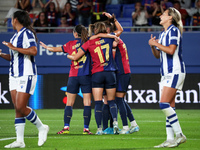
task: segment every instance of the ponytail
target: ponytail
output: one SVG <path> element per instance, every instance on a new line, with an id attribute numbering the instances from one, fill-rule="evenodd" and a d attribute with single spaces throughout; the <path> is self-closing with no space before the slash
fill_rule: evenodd
<path id="1" fill-rule="evenodd" d="M 13 19 L 15 19 L 16 18 L 20 24 L 24 26 L 26 28 L 33 32 L 34 36 L 35 36 L 36 42 L 38 41 L 35 30 L 33 28 L 31 25 L 31 20 L 28 13 L 27 12 L 22 10 L 23 11 L 19 10 L 21 11 L 16 11 L 13 15 Z"/>
<path id="2" fill-rule="evenodd" d="M 73 30 L 75 31 L 73 32 L 75 32 L 79 35 L 77 36 L 81 38 L 81 42 L 84 43 L 88 40 L 88 32 L 86 28 L 82 25 L 79 25 L 75 26 Z"/>
<path id="3" fill-rule="evenodd" d="M 88 32 L 90 38 L 94 33 L 95 24 L 94 26 L 94 24 L 90 24 L 89 27 Z"/>

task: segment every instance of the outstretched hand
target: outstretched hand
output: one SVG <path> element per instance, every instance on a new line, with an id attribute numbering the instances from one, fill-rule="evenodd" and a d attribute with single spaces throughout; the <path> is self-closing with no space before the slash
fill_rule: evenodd
<path id="1" fill-rule="evenodd" d="M 50 51 L 53 51 L 53 48 L 49 47 L 41 41 L 40 40 L 40 45 L 44 48 Z"/>
<path id="2" fill-rule="evenodd" d="M 4 41 L 1 43 L 4 44 L 6 46 L 11 49 L 15 48 L 11 43 Z"/>

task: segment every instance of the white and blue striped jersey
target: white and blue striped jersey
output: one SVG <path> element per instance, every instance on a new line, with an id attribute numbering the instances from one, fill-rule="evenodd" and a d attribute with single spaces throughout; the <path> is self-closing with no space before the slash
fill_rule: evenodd
<path id="1" fill-rule="evenodd" d="M 9 49 L 11 57 L 10 67 L 9 74 L 12 76 L 18 77 L 26 75 L 36 75 L 37 73 L 37 69 L 34 56 L 26 55 L 18 52 L 11 49 Z M 23 27 L 19 32 L 14 34 L 14 35 L 9 42 L 13 44 L 13 46 L 20 48 L 28 48 L 33 46 L 37 46 L 34 34 L 28 29 Z"/>
<path id="2" fill-rule="evenodd" d="M 160 50 L 160 54 L 161 70 L 160 69 L 161 73 L 162 76 L 167 74 L 169 73 L 173 73 L 177 74 L 181 73 L 185 73 L 185 65 L 182 58 L 182 39 L 181 34 L 178 28 L 173 25 L 170 25 L 166 31 L 161 32 L 159 36 L 159 41 L 157 42 L 161 44 L 164 46 L 168 46 L 172 44 L 177 45 L 177 47 L 174 54 L 172 55 L 166 53 Z M 158 47 L 157 49 L 159 50 Z"/>

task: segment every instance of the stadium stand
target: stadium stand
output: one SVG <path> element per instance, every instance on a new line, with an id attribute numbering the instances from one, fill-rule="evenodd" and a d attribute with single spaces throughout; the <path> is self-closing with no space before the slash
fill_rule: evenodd
<path id="1" fill-rule="evenodd" d="M 112 15 L 114 13 L 116 17 L 116 18 L 121 17 L 121 4 L 116 4 L 118 5 L 106 5 L 106 11 L 110 13 Z"/>

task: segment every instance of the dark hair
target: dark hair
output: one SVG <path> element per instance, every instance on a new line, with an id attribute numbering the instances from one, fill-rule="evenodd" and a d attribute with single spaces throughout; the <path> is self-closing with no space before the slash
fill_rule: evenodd
<path id="1" fill-rule="evenodd" d="M 86 28 L 84 27 L 86 26 L 80 25 L 76 25 L 73 30 L 75 32 L 79 35 L 77 36 L 80 37 L 83 44 L 84 43 L 88 40 L 88 32 Z"/>
<path id="2" fill-rule="evenodd" d="M 41 11 L 43 12 L 40 12 L 38 16 L 38 20 L 39 26 L 41 26 L 40 19 L 41 14 L 43 13 L 45 17 L 44 22 L 46 24 L 48 24 L 48 22 L 45 12 Z"/>
<path id="3" fill-rule="evenodd" d="M 114 32 L 116 29 L 116 27 L 115 22 L 116 18 L 114 14 L 113 13 L 111 18 L 107 18 L 109 19 L 103 22 L 105 23 L 106 27 L 110 28 L 110 32 Z"/>
<path id="4" fill-rule="evenodd" d="M 33 32 L 33 33 L 35 37 L 37 42 L 37 37 L 35 31 L 31 25 L 31 20 L 28 13 L 25 11 L 16 11 L 13 15 L 13 19 L 17 19 L 20 24 L 22 25 L 26 28 Z"/>

